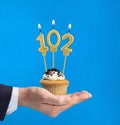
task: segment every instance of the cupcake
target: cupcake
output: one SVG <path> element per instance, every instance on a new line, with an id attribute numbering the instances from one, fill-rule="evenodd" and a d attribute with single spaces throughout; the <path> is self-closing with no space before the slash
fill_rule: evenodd
<path id="1" fill-rule="evenodd" d="M 55 68 L 51 68 L 53 69 L 48 69 L 47 72 L 44 73 L 42 80 L 40 80 L 40 82 L 42 85 L 42 87 L 46 89 L 50 92 L 55 95 L 63 95 L 67 94 L 67 89 L 69 82 L 69 81 L 65 79 L 65 77 L 60 71 Z"/>

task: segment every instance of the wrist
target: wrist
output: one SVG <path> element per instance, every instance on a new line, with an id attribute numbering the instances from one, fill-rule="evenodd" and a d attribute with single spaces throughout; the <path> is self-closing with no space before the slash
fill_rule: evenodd
<path id="1" fill-rule="evenodd" d="M 18 106 L 25 106 L 25 101 L 27 100 L 28 88 L 19 88 L 19 92 L 18 101 Z"/>

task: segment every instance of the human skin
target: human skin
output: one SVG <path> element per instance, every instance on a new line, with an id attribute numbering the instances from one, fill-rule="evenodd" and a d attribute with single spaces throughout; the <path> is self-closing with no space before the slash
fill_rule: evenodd
<path id="1" fill-rule="evenodd" d="M 34 87 L 30 87 L 28 88 L 19 88 L 19 95 L 18 102 L 18 106 L 26 106 L 36 110 L 42 113 L 46 114 L 51 117 L 55 117 L 59 115 L 62 112 L 66 110 L 76 104 L 81 103 L 81 102 L 86 100 L 92 97 L 92 96 L 89 92 L 85 91 L 80 92 L 76 92 L 72 94 L 70 94 L 59 96 L 51 94 L 50 92 L 43 88 Z"/>

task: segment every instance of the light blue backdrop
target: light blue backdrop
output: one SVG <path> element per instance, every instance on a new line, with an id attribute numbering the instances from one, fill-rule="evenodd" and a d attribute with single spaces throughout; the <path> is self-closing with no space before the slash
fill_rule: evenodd
<path id="1" fill-rule="evenodd" d="M 44 71 L 43 63 L 43 59 L 40 53 L 37 52 L 40 43 L 35 40 L 39 32 L 37 28 L 37 24 L 41 23 L 43 32 L 46 36 L 48 32 L 52 28 L 51 21 L 54 18 L 56 21 L 56 29 L 60 32 L 61 36 L 67 32 L 67 27 L 68 23 L 72 23 L 72 28 L 71 32 L 74 36 L 75 40 L 71 47 L 73 51 L 70 55 L 67 60 L 67 64 L 65 72 L 67 78 L 70 82 L 70 84 L 68 92 L 70 93 L 78 91 L 87 90 L 93 94 L 93 98 L 78 105 L 77 105 L 66 111 L 54 119 L 50 118 L 47 116 L 25 107 L 20 107 L 16 112 L 11 115 L 6 117 L 4 122 L 0 122 L 0 125 L 74 125 L 120 125 L 120 4 L 119 0 L 50 0 L 52 1 L 46 0 L 1 0 L 0 3 L 0 83 L 16 86 L 22 87 L 33 86 L 40 86 L 39 81 L 41 78 Z M 63 58 L 62 53 L 60 49 L 65 42 L 61 41 L 61 43 L 58 49 L 60 51 L 56 55 L 56 66 L 60 69 L 63 63 Z M 50 68 L 51 65 L 51 53 L 47 53 L 47 61 Z"/>

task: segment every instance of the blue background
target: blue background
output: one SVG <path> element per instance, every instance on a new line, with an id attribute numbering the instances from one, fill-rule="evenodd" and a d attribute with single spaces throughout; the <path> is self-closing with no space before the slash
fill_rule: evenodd
<path id="1" fill-rule="evenodd" d="M 0 83 L 21 87 L 36 86 L 40 87 L 39 81 L 41 78 L 44 71 L 43 60 L 41 53 L 38 53 L 39 42 L 36 41 L 36 38 L 39 33 L 37 26 L 38 23 L 41 23 L 42 27 L 42 31 L 46 36 L 48 32 L 52 29 L 51 20 L 54 18 L 56 22 L 56 29 L 60 32 L 61 36 L 67 32 L 67 27 L 68 23 L 72 23 L 72 27 L 71 34 L 74 34 L 75 40 L 71 47 L 73 51 L 67 59 L 67 63 L 65 72 L 66 78 L 70 80 L 70 84 L 68 92 L 70 93 L 78 91 L 87 90 L 93 94 L 93 98 L 80 104 L 75 106 L 61 114 L 56 118 L 52 119 L 47 116 L 25 107 L 19 107 L 18 110 L 11 115 L 6 117 L 4 122 L 0 122 L 1 125 L 22 125 L 26 124 L 33 125 L 74 125 L 120 125 L 120 4 L 119 0 L 58 0 L 60 1 L 54 0 L 17 0 L 1 0 L 0 3 Z M 63 63 L 63 58 L 62 53 L 60 49 L 66 42 L 61 41 L 61 43 L 56 54 L 56 61 L 55 63 L 60 70 Z M 49 51 L 47 54 L 47 62 L 49 67 L 51 67 L 51 54 Z"/>

